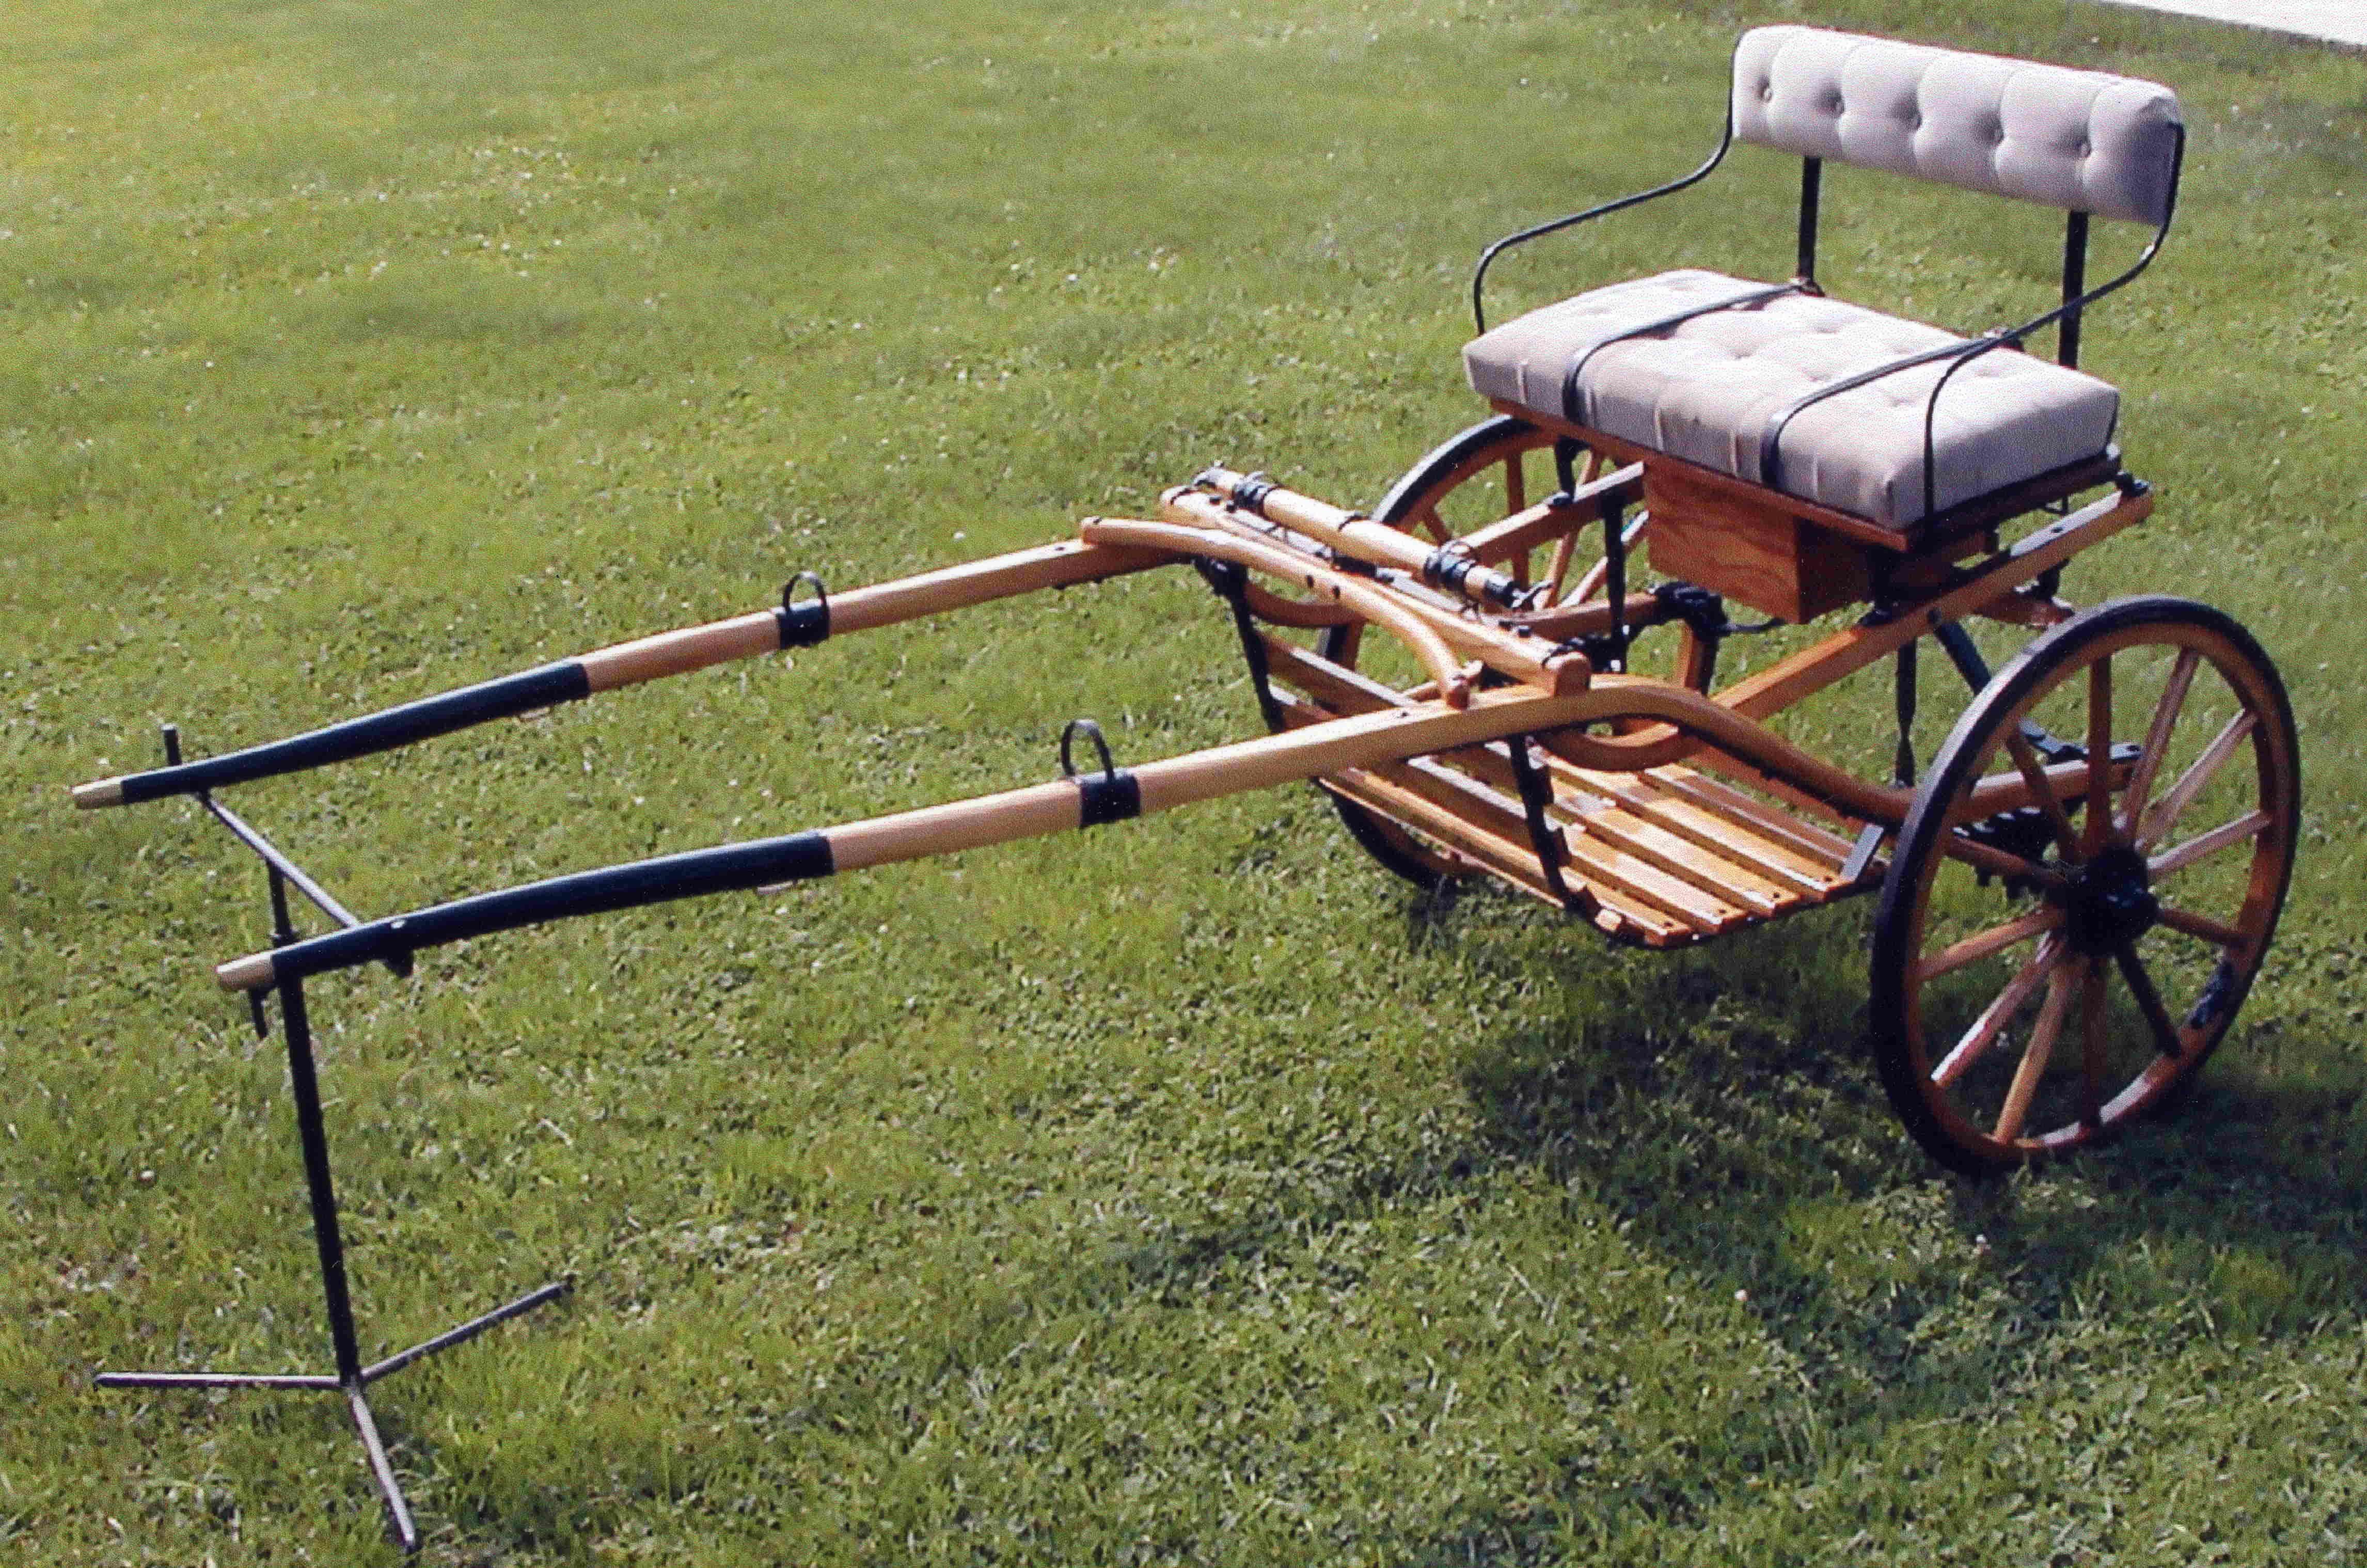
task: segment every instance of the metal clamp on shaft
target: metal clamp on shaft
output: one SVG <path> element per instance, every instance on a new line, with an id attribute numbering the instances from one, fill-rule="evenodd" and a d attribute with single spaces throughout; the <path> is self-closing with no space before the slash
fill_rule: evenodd
<path id="1" fill-rule="evenodd" d="M 776 614 L 781 649 L 817 645 L 830 637 L 830 612 L 827 594 L 821 578 L 811 570 L 800 570 L 783 587 L 781 605 Z M 812 597 L 799 601 L 796 592 L 800 584 L 810 585 Z"/>
<path id="2" fill-rule="evenodd" d="M 1542 590 L 1527 588 L 1508 574 L 1483 566 L 1472 559 L 1458 542 L 1441 546 L 1432 553 L 1422 567 L 1422 578 L 1430 585 L 1471 600 L 1484 600 L 1508 611 L 1526 608 Z"/>
<path id="3" fill-rule="evenodd" d="M 1076 784 L 1080 796 L 1080 829 L 1134 818 L 1141 814 L 1139 783 L 1130 772 L 1117 769 L 1103 731 L 1093 720 L 1082 717 L 1070 720 L 1064 728 L 1060 739 L 1060 760 L 1063 774 Z M 1073 758 L 1073 741 L 1080 733 L 1085 736 L 1098 754 L 1102 771 L 1098 775 L 1078 773 Z"/>

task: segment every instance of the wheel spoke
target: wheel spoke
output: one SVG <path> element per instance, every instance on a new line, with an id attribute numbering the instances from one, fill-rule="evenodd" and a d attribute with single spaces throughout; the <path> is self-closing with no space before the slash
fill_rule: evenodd
<path id="1" fill-rule="evenodd" d="M 2149 875 L 2157 880 L 2231 845 L 2248 840 L 2266 829 L 2273 820 L 2265 811 L 2255 810 L 2193 838 L 2183 841 L 2148 861 Z"/>
<path id="2" fill-rule="evenodd" d="M 2158 907 L 2157 917 L 2161 925 L 2231 951 L 2240 951 L 2249 941 L 2242 931 L 2201 914 L 2166 905 Z"/>
<path id="3" fill-rule="evenodd" d="M 2197 649 L 2182 649 L 2157 703 L 2125 795 L 2120 828 L 2124 836 L 2133 836 L 2151 792 L 2201 657 Z"/>
<path id="4" fill-rule="evenodd" d="M 1934 1085 L 1950 1086 L 1984 1055 L 2038 986 L 2050 978 L 2062 959 L 2063 950 L 2058 941 L 2050 936 L 1982 1012 L 1930 1076 Z"/>
<path id="5" fill-rule="evenodd" d="M 1961 831 L 1952 831 L 1940 841 L 1942 852 L 1987 873 L 2008 878 L 2025 879 L 2039 886 L 2051 888 L 2061 886 L 2064 878 L 2052 867 L 2017 856 L 2007 851 L 1964 837 Z"/>
<path id="6" fill-rule="evenodd" d="M 2061 911 L 2050 904 L 2022 917 L 1955 942 L 1921 962 L 1915 972 L 1918 984 L 1924 983 L 2039 934 L 2059 928 L 2064 921 Z"/>
<path id="7" fill-rule="evenodd" d="M 2081 993 L 2082 1068 L 2080 1093 L 2080 1121 L 2090 1131 L 2100 1128 L 2103 1082 L 2108 1065 L 2109 1022 L 2107 1006 L 2106 975 L 2101 964 L 2090 957 L 2083 964 Z"/>
<path id="8" fill-rule="evenodd" d="M 2000 1142 L 2010 1143 L 2017 1138 L 2058 1035 L 2070 997 L 2074 974 L 2086 966 L 2086 961 L 2078 959 L 2058 966 L 2049 977 L 2049 988 L 1991 1135 Z"/>
<path id="9" fill-rule="evenodd" d="M 2148 849 L 2168 831 L 2257 725 L 2257 717 L 2248 710 L 2234 717 L 2155 807 L 2146 813 L 2134 841 L 2140 851 Z"/>
<path id="10" fill-rule="evenodd" d="M 1504 459 L 1505 515 L 1509 516 L 1525 511 L 1526 505 L 1523 452 L 1514 451 Z"/>
<path id="11" fill-rule="evenodd" d="M 2079 840 L 2029 740 L 2016 728 L 2008 731 L 2005 744 L 2036 804 L 2046 818 L 2067 859 L 2077 861 L 2080 858 Z"/>
<path id="12" fill-rule="evenodd" d="M 1449 542 L 1453 536 L 1452 532 L 1433 506 L 1427 506 L 1415 516 L 1414 522 L 1436 542 L 1442 544 Z"/>
<path id="13" fill-rule="evenodd" d="M 2174 1059 L 2183 1055 L 2180 1034 L 2159 994 L 2137 953 L 2134 942 L 2127 942 L 2113 950 L 2115 961 L 2154 1036 L 2157 1050 L 2162 1055 Z"/>
<path id="14" fill-rule="evenodd" d="M 2084 829 L 2085 854 L 2090 858 L 2103 851 L 2111 837 L 2112 816 L 2110 804 L 2112 701 L 2111 658 L 2109 652 L 2089 666 L 2089 718 L 2086 747 L 2088 769 Z"/>

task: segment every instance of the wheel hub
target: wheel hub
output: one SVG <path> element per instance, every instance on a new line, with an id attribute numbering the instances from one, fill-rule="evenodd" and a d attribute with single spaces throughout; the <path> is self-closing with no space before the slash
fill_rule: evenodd
<path id="1" fill-rule="evenodd" d="M 2066 914 L 2067 937 L 2075 951 L 2087 954 L 2107 953 L 2135 940 L 2159 920 L 2159 901 L 2152 891 L 2146 857 L 2125 845 L 2108 849 L 2072 871 L 2061 897 Z"/>

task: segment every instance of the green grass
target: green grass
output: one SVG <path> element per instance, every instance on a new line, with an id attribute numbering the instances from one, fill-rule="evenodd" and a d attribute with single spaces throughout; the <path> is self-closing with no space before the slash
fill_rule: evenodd
<path id="1" fill-rule="evenodd" d="M 2074 568 L 2069 592 L 2191 592 L 2244 618 L 2283 663 L 2304 733 L 2308 836 L 2279 948 L 2189 1114 L 2100 1156 L 1988 1188 L 1942 1179 L 1895 1128 L 1861 1048 L 1865 910 L 1847 907 L 1674 958 L 1614 951 L 1494 895 L 1429 910 L 1366 863 L 1306 790 L 1228 801 L 1120 829 L 480 942 L 314 992 L 368 1354 L 564 1271 L 572 1301 L 380 1386 L 380 1411 L 438 1563 L 884 1562 L 2323 1563 L 2367 1553 L 2367 1152 L 2360 580 L 2367 568 L 2366 69 L 2358 59 L 2056 0 L 1975 6 L 1382 3 L 866 6 L 22 2 L 0 20 L 0 789 L 12 861 L 0 886 L 0 1561 L 199 1563 L 391 1561 L 334 1401 L 97 1393 L 100 1367 L 319 1368 L 324 1358 L 280 1060 L 203 973 L 263 939 L 259 875 L 191 808 L 75 815 L 61 786 L 151 761 L 161 718 L 210 751 L 661 626 L 758 606 L 799 568 L 844 585 L 1049 538 L 1224 457 L 1357 502 L 1477 412 L 1455 367 L 1468 260 L 1495 233 L 1690 165 L 1707 146 L 1733 33 L 1780 14 L 2161 77 L 2181 90 L 2195 131 L 2180 225 L 2154 276 L 2091 319 L 2089 361 L 2128 390 L 2123 443 L 2163 498 L 2154 522 Z M 1171 573 L 843 641 L 238 795 L 366 912 L 620 858 L 792 829 L 1049 776 L 1059 724 L 1090 713 L 1133 760 L 1249 734 L 1256 717 L 1216 607 Z M 1965 328 L 2027 314 L 2051 288 L 2053 223 L 1845 171 L 1829 181 L 1828 270 L 1838 291 Z M 1784 268 L 1789 175 L 1746 152 L 1727 186 L 1505 267 L 1506 301 L 1679 262 Z M 1883 747 L 1878 690 L 1801 716 L 1803 738 L 1871 759 Z"/>

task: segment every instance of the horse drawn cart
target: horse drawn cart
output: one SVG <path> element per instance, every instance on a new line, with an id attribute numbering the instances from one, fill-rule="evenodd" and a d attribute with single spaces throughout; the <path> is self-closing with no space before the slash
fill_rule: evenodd
<path id="1" fill-rule="evenodd" d="M 2060 588 L 2072 558 L 2147 517 L 2155 500 L 2113 446 L 2120 393 L 2077 367 L 2084 311 L 2147 266 L 2169 233 L 2185 139 L 2174 95 L 2150 83 L 1794 27 L 1767 27 L 1739 40 L 1724 134 L 1708 161 L 1679 181 L 1508 236 L 1481 259 L 1465 368 L 1494 415 L 1436 447 L 1367 514 L 1223 467 L 1165 492 L 1154 519 L 1086 518 L 1073 539 L 837 592 L 801 574 L 773 608 L 649 637 L 278 741 L 77 786 L 84 807 L 196 795 L 269 863 L 275 945 L 217 968 L 224 987 L 281 998 L 338 1366 L 334 1377 L 108 1373 L 109 1384 L 273 1383 L 346 1393 L 400 1536 L 415 1540 L 363 1398 L 370 1380 L 551 1295 L 553 1286 L 381 1364 L 361 1364 L 346 1295 L 302 998 L 311 976 L 559 919 L 808 879 L 1150 815 L 1216 796 L 1308 779 L 1328 791 L 1356 843 L 1416 883 L 1491 876 L 1619 942 L 1659 949 L 1695 943 L 1859 893 L 1874 893 L 1868 1034 L 1882 1080 L 1906 1127 L 1941 1164 L 1978 1174 L 2091 1144 L 2175 1099 L 2226 1030 L 2261 963 L 2289 881 L 2298 821 L 2297 741 L 2280 678 L 2256 641 L 2225 614 L 2182 599 L 2140 596 L 2075 609 Z M 1208 750 L 1123 765 L 1084 720 L 1062 734 L 1062 777 L 972 799 L 557 877 L 377 919 L 352 916 L 212 794 L 655 679 L 1037 591 L 1182 564 L 1198 571 L 1231 618 L 1266 733 Z M 1912 175 L 2067 211 L 2059 301 L 2022 324 L 1968 338 L 1829 298 L 1817 283 L 1817 222 L 1828 163 Z M 1795 271 L 1778 283 L 1683 269 L 1595 288 L 1487 329 L 1483 286 L 1503 250 L 1703 182 L 1739 141 L 1801 158 Z M 1886 776 L 1865 777 L 1787 739 L 1771 720 L 1848 676 L 1887 662 L 1898 734 Z M 1970 702 L 1928 762 L 1910 744 L 1925 642 L 1970 686 Z M 1719 682 L 1720 648 L 1734 636 L 1823 618 L 1829 633 L 1739 680 Z M 2091 218 L 2150 228 L 2134 265 L 2096 288 L 2084 281 Z M 1993 672 L 1966 623 L 1986 620 L 2036 634 Z M 286 910 L 291 884 L 335 924 L 300 937 Z M 2054 360 L 2024 351 L 2051 327 Z"/>

